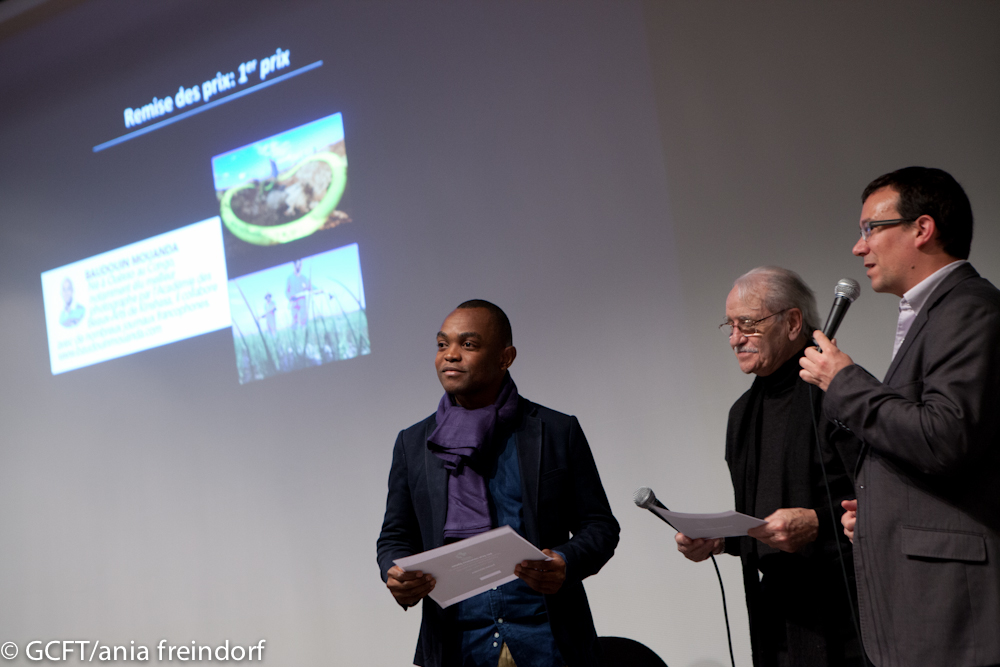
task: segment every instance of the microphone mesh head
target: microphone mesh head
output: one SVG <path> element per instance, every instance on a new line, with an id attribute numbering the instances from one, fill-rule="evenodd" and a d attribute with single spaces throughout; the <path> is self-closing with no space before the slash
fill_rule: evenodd
<path id="1" fill-rule="evenodd" d="M 860 286 L 858 282 L 850 278 L 843 278 L 836 284 L 834 292 L 836 297 L 843 297 L 852 303 L 860 294 Z"/>
<path id="2" fill-rule="evenodd" d="M 640 487 L 633 493 L 633 500 L 638 507 L 644 508 L 648 508 L 656 498 L 651 488 L 647 487 Z"/>

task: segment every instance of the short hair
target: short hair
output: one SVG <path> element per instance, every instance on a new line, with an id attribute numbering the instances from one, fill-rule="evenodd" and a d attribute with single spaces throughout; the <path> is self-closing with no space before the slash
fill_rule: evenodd
<path id="1" fill-rule="evenodd" d="M 904 168 L 882 175 L 871 182 L 862 193 L 862 204 L 877 190 L 888 187 L 899 194 L 898 212 L 903 219 L 914 220 L 926 214 L 935 220 L 938 239 L 944 252 L 950 256 L 960 259 L 968 259 L 973 235 L 973 216 L 970 201 L 960 184 L 948 173 L 940 169 L 915 166 Z"/>
<path id="2" fill-rule="evenodd" d="M 809 338 L 812 331 L 819 329 L 819 317 L 814 293 L 798 274 L 791 270 L 775 266 L 762 266 L 753 269 L 739 277 L 734 284 L 741 299 L 751 295 L 760 299 L 764 308 L 774 313 L 793 308 L 799 309 L 803 318 L 803 333 Z"/>
<path id="3" fill-rule="evenodd" d="M 504 346 L 507 347 L 512 345 L 512 330 L 509 319 L 502 309 L 494 304 L 485 300 L 479 299 L 472 299 L 459 304 L 456 309 L 484 309 L 488 311 L 490 315 L 497 334 L 503 342 Z"/>

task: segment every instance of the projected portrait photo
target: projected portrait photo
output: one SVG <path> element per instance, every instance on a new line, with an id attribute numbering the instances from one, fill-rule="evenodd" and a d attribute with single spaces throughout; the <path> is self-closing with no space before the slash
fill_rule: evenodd
<path id="1" fill-rule="evenodd" d="M 343 247 L 243 276 L 229 281 L 230 309 L 237 367 L 240 384 L 299 369 L 370 354 L 370 344 L 358 244 Z"/>
<path id="2" fill-rule="evenodd" d="M 220 215 L 227 231 L 241 241 L 258 246 L 267 246 L 291 242 L 350 221 L 349 215 L 337 208 L 346 187 L 347 165 L 342 116 L 337 113 L 214 157 L 212 163 L 215 188 L 220 204 Z"/>
<path id="3" fill-rule="evenodd" d="M 61 290 L 63 304 L 63 308 L 60 312 L 59 321 L 62 326 L 67 328 L 76 326 L 85 316 L 85 307 L 79 302 L 74 300 L 74 287 L 71 279 L 68 277 L 62 281 Z"/>

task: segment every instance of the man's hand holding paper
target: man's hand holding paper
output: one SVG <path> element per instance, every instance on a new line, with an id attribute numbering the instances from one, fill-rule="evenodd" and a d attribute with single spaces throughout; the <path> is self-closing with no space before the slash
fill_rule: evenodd
<path id="1" fill-rule="evenodd" d="M 528 584 L 533 590 L 545 594 L 554 594 L 559 590 L 566 578 L 566 563 L 560 554 L 549 549 L 543 549 L 542 553 L 550 558 L 546 560 L 526 560 L 515 566 L 514 574 Z"/>
<path id="2" fill-rule="evenodd" d="M 426 575 L 420 570 L 409 572 L 405 571 L 397 565 L 389 569 L 386 585 L 396 601 L 405 608 L 413 606 L 432 591 L 436 583 L 435 579 L 430 574 Z"/>

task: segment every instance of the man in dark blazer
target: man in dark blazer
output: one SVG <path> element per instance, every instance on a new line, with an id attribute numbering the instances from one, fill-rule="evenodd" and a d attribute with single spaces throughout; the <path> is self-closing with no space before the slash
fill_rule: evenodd
<path id="1" fill-rule="evenodd" d="M 437 413 L 401 432 L 395 442 L 384 522 L 378 542 L 378 562 L 389 591 L 404 609 L 423 599 L 422 622 L 414 660 L 416 665 L 515 665 L 520 667 L 599 666 L 598 642 L 582 580 L 595 573 L 613 556 L 619 533 L 590 450 L 577 419 L 543 407 L 520 397 L 507 370 L 516 356 L 506 315 L 492 303 L 476 300 L 463 303 L 448 316 L 438 334 L 436 368 L 445 393 Z M 403 572 L 393 561 L 501 525 L 509 525 L 552 559 L 521 562 L 514 571 L 520 579 L 444 609 L 426 596 L 435 587 L 433 578 L 420 572 Z"/>
<path id="2" fill-rule="evenodd" d="M 869 657 L 877 666 L 970 667 L 1000 664 L 1000 292 L 967 263 L 972 237 L 972 209 L 962 187 L 945 171 L 911 166 L 882 176 L 865 188 L 860 224 L 862 236 L 852 251 L 863 260 L 874 290 L 902 297 L 894 358 L 882 383 L 866 372 L 818 331 L 814 336 L 823 353 L 811 348 L 802 361 L 802 378 L 826 390 L 825 415 L 853 431 L 864 443 L 857 467 L 857 502 L 845 502 L 844 531 L 853 538 L 863 639 Z"/>

